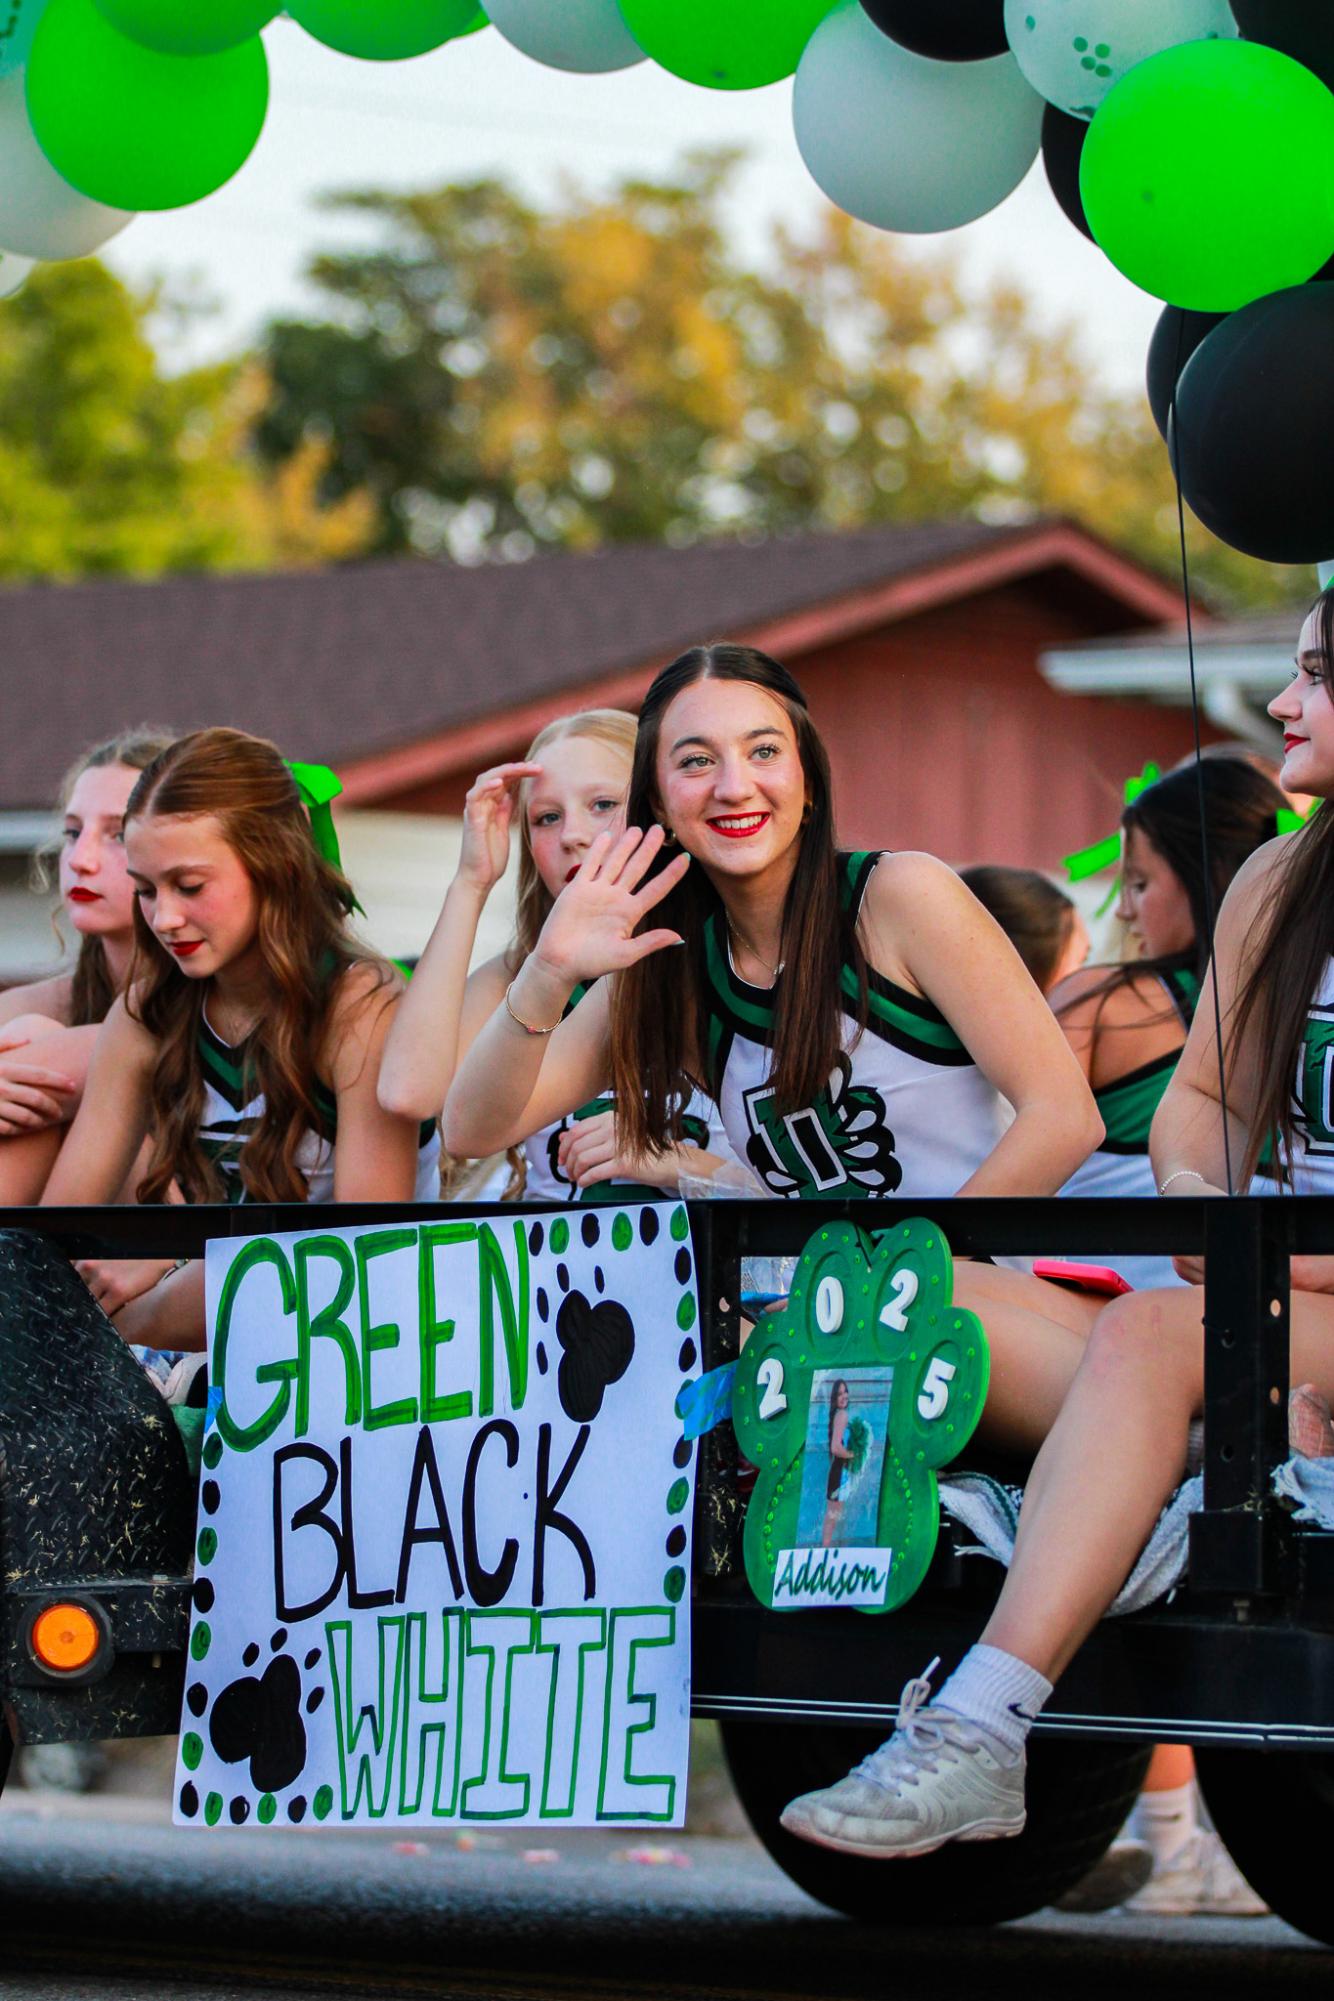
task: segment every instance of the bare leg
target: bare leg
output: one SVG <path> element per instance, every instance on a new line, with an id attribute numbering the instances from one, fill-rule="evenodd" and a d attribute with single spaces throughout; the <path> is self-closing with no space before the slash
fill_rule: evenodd
<path id="1" fill-rule="evenodd" d="M 1184 1468 L 1188 1425 L 1203 1401 L 1202 1289 L 1192 1287 L 1125 1296 L 1103 1309 L 1064 1407 L 1035 1464 L 1022 1512 L 1014 1562 L 983 1641 L 1023 1660 L 1054 1682 L 1110 1604 L 1132 1567 Z M 1334 1391 L 1334 1296 L 1292 1293 L 1293 1372 Z"/>
<path id="2" fill-rule="evenodd" d="M 954 1303 L 975 1312 L 985 1328 L 991 1356 L 991 1381 L 980 1429 L 982 1439 L 1032 1455 L 1046 1438 L 1074 1381 L 1084 1353 L 1086 1332 L 1096 1318 L 1096 1308 L 1087 1315 L 1087 1325 L 1078 1329 L 1046 1311 L 1050 1306 L 1065 1312 L 1067 1296 L 1063 1289 L 1010 1270 L 961 1262 L 955 1266 Z M 1067 1295 L 1075 1304 L 1083 1304 L 1080 1295 Z"/>
<path id="3" fill-rule="evenodd" d="M 1289 1442 L 1291 1450 L 1306 1457 L 1319 1458 L 1334 1456 L 1334 1428 L 1329 1403 L 1313 1383 L 1305 1383 L 1291 1389 L 1289 1400 Z"/>
<path id="4" fill-rule="evenodd" d="M 68 1129 L 64 1124 L 0 1139 L 0 1206 L 24 1206 L 38 1203 L 53 1168 Z"/>

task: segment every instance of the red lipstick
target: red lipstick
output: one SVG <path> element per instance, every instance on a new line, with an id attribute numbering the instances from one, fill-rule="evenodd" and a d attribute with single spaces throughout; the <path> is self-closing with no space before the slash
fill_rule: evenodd
<path id="1" fill-rule="evenodd" d="M 762 831 L 767 825 L 771 816 L 766 812 L 758 815 L 739 815 L 734 818 L 746 820 L 747 824 L 741 826 L 724 824 L 718 819 L 711 819 L 708 823 L 713 831 L 726 838 L 740 840 L 752 837 Z"/>
<path id="2" fill-rule="evenodd" d="M 81 886 L 74 886 L 67 891 L 67 900 L 71 902 L 84 903 L 101 900 L 101 894 Z"/>
<path id="3" fill-rule="evenodd" d="M 189 941 L 189 942 L 169 944 L 168 948 L 176 957 L 187 957 L 199 949 L 203 941 Z"/>

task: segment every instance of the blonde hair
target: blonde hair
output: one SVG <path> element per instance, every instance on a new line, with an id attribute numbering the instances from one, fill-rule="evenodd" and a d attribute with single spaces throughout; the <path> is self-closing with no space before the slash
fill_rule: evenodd
<path id="1" fill-rule="evenodd" d="M 515 976 L 533 949 L 554 900 L 541 879 L 533 857 L 527 813 L 532 781 L 524 780 L 518 797 L 519 860 L 515 931 L 504 957 L 509 973 Z M 586 709 L 554 720 L 539 731 L 525 753 L 524 762 L 538 761 L 540 752 L 555 743 L 574 738 L 590 739 L 624 753 L 627 764 L 626 781 L 628 786 L 638 726 L 637 718 L 628 711 L 609 708 Z M 511 1177 L 504 1191 L 504 1200 L 521 1200 L 526 1186 L 526 1159 L 520 1147 L 507 1150 Z"/>
<path id="2" fill-rule="evenodd" d="M 519 861 L 515 932 L 505 956 L 508 971 L 515 975 L 533 949 L 554 900 L 539 875 L 533 858 L 527 812 L 533 782 L 525 779 L 519 788 L 518 809 L 519 831 Z M 625 710 L 601 708 L 581 711 L 552 721 L 537 733 L 524 755 L 524 762 L 538 761 L 539 753 L 555 743 L 575 738 L 590 739 L 624 753 L 627 764 L 626 781 L 628 786 L 638 725 L 636 716 Z"/>
<path id="3" fill-rule="evenodd" d="M 174 732 L 145 723 L 128 729 L 85 750 L 67 769 L 57 794 L 57 811 L 64 816 L 78 781 L 88 770 L 118 766 L 140 773 L 174 741 Z M 101 1024 L 118 992 L 108 969 L 104 940 L 97 936 L 83 936 L 71 974 L 70 1026 Z M 58 840 L 43 847 L 33 858 L 32 888 L 43 895 L 52 887 L 51 863 L 58 849 Z M 53 914 L 53 924 L 58 938 L 64 942 L 58 921 Z"/>

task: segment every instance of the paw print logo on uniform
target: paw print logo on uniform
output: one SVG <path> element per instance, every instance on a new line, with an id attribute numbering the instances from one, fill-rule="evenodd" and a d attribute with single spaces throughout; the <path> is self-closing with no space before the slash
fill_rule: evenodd
<path id="1" fill-rule="evenodd" d="M 740 1355 L 733 1394 L 733 1421 L 740 1450 L 759 1469 L 744 1528 L 748 1580 L 761 1602 L 778 1610 L 845 1604 L 876 1612 L 893 1610 L 913 1596 L 929 1567 L 939 1529 L 937 1470 L 957 1457 L 972 1436 L 983 1408 L 990 1369 L 984 1331 L 975 1315 L 952 1304 L 952 1257 L 938 1228 L 919 1218 L 872 1236 L 844 1222 L 817 1229 L 801 1253 L 785 1311 L 762 1317 Z"/>
<path id="2" fill-rule="evenodd" d="M 768 1085 L 745 1093 L 746 1117 L 752 1134 L 746 1145 L 747 1162 L 772 1193 L 779 1196 L 814 1196 L 840 1193 L 887 1196 L 898 1190 L 903 1174 L 882 1094 L 870 1086 L 853 1084 L 851 1059 L 841 1053 L 827 1088 L 811 1106 L 780 1117 Z"/>

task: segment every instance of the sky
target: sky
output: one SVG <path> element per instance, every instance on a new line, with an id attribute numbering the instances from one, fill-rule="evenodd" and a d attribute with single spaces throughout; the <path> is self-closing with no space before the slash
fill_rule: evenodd
<path id="1" fill-rule="evenodd" d="M 217 194 L 184 210 L 141 217 L 101 253 L 113 268 L 132 281 L 193 279 L 218 309 L 175 352 L 180 363 L 235 349 L 252 338 L 270 315 L 317 310 L 317 295 L 303 283 L 302 270 L 316 250 L 365 241 L 366 223 L 321 212 L 316 198 L 332 189 L 371 186 L 407 190 L 489 175 L 505 175 L 532 197 L 547 197 L 564 174 L 597 189 L 626 174 L 666 174 L 685 149 L 702 145 L 741 146 L 750 157 L 732 204 L 731 221 L 741 247 L 758 256 L 774 218 L 799 227 L 816 218 L 825 202 L 799 157 L 791 127 L 790 82 L 747 93 L 694 88 L 648 63 L 598 78 L 568 75 L 531 62 L 489 29 L 413 61 L 373 64 L 334 54 L 282 17 L 266 33 L 273 93 L 265 131 L 246 166 Z M 943 236 L 910 239 L 926 252 L 953 251 L 966 291 L 1002 274 L 1023 284 L 1049 323 L 1074 322 L 1091 368 L 1120 389 L 1141 384 L 1146 348 L 1160 305 L 1128 283 L 1062 215 L 1038 161 L 1016 194 L 981 221 Z"/>

